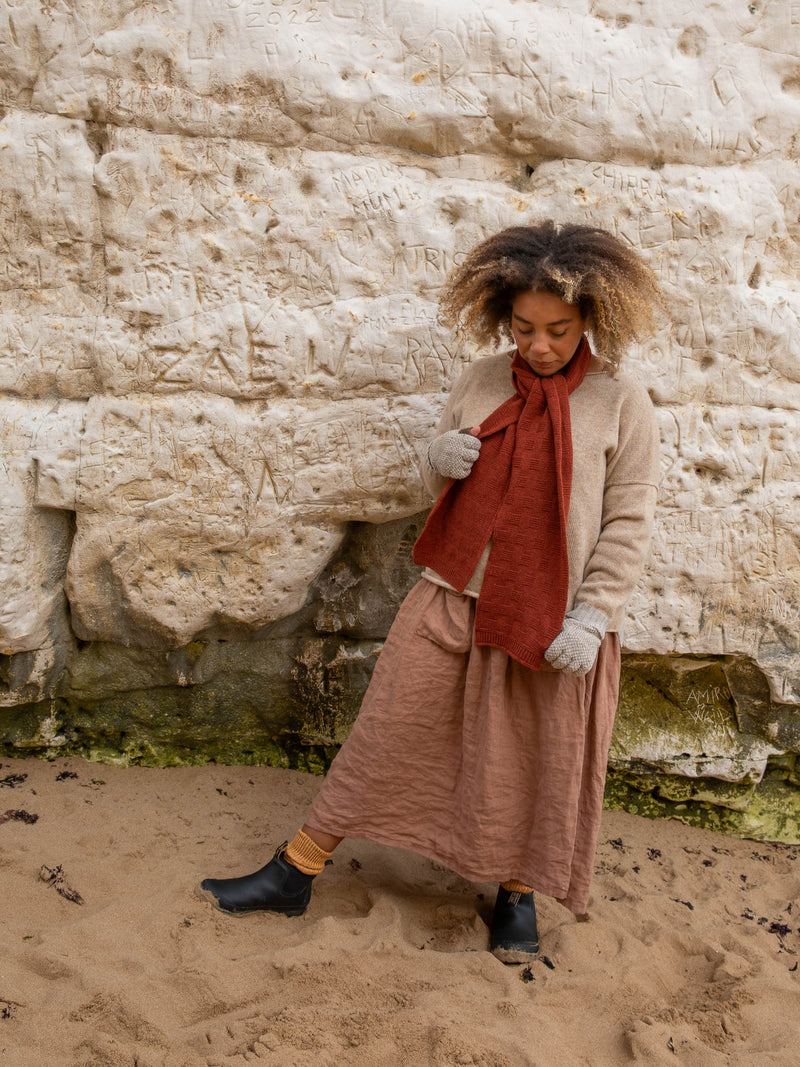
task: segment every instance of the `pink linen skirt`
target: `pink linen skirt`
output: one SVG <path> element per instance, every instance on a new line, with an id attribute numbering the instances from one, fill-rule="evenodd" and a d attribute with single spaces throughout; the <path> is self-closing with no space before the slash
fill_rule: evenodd
<path id="1" fill-rule="evenodd" d="M 608 752 L 618 696 L 621 653 L 616 633 L 605 636 L 592 670 L 584 678 L 552 670 L 531 671 L 497 648 L 474 645 L 475 600 L 421 579 L 404 601 L 387 638 L 351 734 L 334 761 L 306 821 L 309 826 L 336 836 L 357 837 L 414 850 L 476 882 L 518 879 L 580 914 L 586 911 L 600 820 Z"/>

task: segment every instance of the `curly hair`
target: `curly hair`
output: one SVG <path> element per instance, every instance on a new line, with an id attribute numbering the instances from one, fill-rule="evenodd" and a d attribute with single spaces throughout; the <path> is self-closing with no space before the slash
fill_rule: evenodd
<path id="1" fill-rule="evenodd" d="M 530 290 L 544 290 L 577 307 L 590 330 L 598 359 L 615 368 L 630 343 L 650 335 L 665 304 L 654 273 L 633 250 L 602 228 L 570 224 L 560 226 L 548 221 L 538 224 L 508 228 L 481 242 L 449 276 L 439 298 L 444 321 L 467 331 L 481 344 L 502 341 L 510 331 L 511 306 L 517 294 Z"/>

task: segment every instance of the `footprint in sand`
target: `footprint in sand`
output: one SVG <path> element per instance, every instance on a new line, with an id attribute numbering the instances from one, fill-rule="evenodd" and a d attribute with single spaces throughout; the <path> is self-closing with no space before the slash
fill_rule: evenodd
<path id="1" fill-rule="evenodd" d="M 603 971 L 618 957 L 623 953 L 625 937 L 621 932 L 604 923 L 598 922 L 576 923 L 568 922 L 551 931 L 547 938 L 547 953 L 557 965 L 580 959 L 585 973 L 595 970 Z"/>
<path id="2" fill-rule="evenodd" d="M 83 1050 L 86 1057 L 75 1062 L 84 1063 L 121 1063 L 119 1056 L 121 1047 L 134 1047 L 138 1050 L 135 1062 L 145 1065 L 153 1061 L 148 1058 L 150 1054 L 158 1053 L 169 1045 L 169 1040 L 165 1032 L 145 1019 L 124 995 L 110 992 L 100 992 L 69 1014 L 69 1022 L 76 1025 L 84 1024 L 86 1035 L 76 1051 Z"/>
<path id="3" fill-rule="evenodd" d="M 488 943 L 488 930 L 485 923 L 474 909 L 452 904 L 440 904 L 436 908 L 432 918 L 431 938 L 425 947 L 434 951 L 453 952 L 486 950 Z"/>
<path id="4" fill-rule="evenodd" d="M 333 1056 L 327 1057 L 324 1050 L 325 1035 L 315 1024 L 310 1014 L 307 1018 L 294 1009 L 284 1009 L 269 1017 L 261 1013 L 234 1015 L 216 1021 L 191 1042 L 193 1047 L 202 1054 L 208 1067 L 237 1067 L 254 1061 L 285 1066 L 287 1049 L 291 1049 L 295 1057 L 304 1051 L 312 1054 L 306 1059 L 292 1061 L 324 1066 L 337 1062 Z"/>
<path id="5" fill-rule="evenodd" d="M 690 1027 L 677 1018 L 673 1021 L 665 1022 L 646 1017 L 633 1023 L 624 1037 L 635 1062 L 645 1062 L 649 1064 L 673 1067 L 679 1063 L 701 1063 L 706 1067 L 722 1067 L 729 1062 L 728 1057 L 700 1041 Z"/>
<path id="6" fill-rule="evenodd" d="M 75 974 L 75 968 L 58 958 L 39 952 L 27 952 L 21 960 L 28 969 L 40 977 L 50 980 L 56 980 L 72 978 Z"/>

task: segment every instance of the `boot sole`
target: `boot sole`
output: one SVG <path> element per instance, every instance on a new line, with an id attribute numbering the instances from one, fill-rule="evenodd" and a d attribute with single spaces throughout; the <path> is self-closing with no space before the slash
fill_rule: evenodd
<path id="1" fill-rule="evenodd" d="M 301 906 L 291 906 L 270 908 L 268 907 L 232 910 L 223 907 L 219 901 L 210 890 L 197 887 L 195 894 L 199 899 L 209 903 L 217 910 L 226 916 L 240 917 L 261 912 L 284 915 L 288 917 L 297 917 L 303 915 L 307 909 L 307 905 Z"/>
<path id="2" fill-rule="evenodd" d="M 538 944 L 535 950 L 530 950 L 520 947 L 497 947 L 490 949 L 493 955 L 505 964 L 521 964 L 535 961 L 541 953 Z"/>

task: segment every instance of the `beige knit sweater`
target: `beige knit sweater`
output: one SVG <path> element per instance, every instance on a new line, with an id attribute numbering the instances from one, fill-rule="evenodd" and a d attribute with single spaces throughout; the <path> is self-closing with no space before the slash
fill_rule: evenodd
<path id="1" fill-rule="evenodd" d="M 621 377 L 612 378 L 594 359 L 584 380 L 569 396 L 573 447 L 573 478 L 567 527 L 569 582 L 567 611 L 581 603 L 602 612 L 610 621 L 609 630 L 621 629 L 627 603 L 647 561 L 656 500 L 659 471 L 659 438 L 652 404 L 644 388 Z M 467 429 L 478 425 L 514 392 L 511 380 L 511 354 L 485 357 L 469 366 L 455 383 L 435 436 L 452 429 Z M 436 498 L 447 483 L 423 460 L 421 474 L 430 493 Z M 479 594 L 490 548 L 489 543 L 465 591 L 474 597 Z M 424 577 L 452 589 L 441 577 L 426 568 Z"/>

